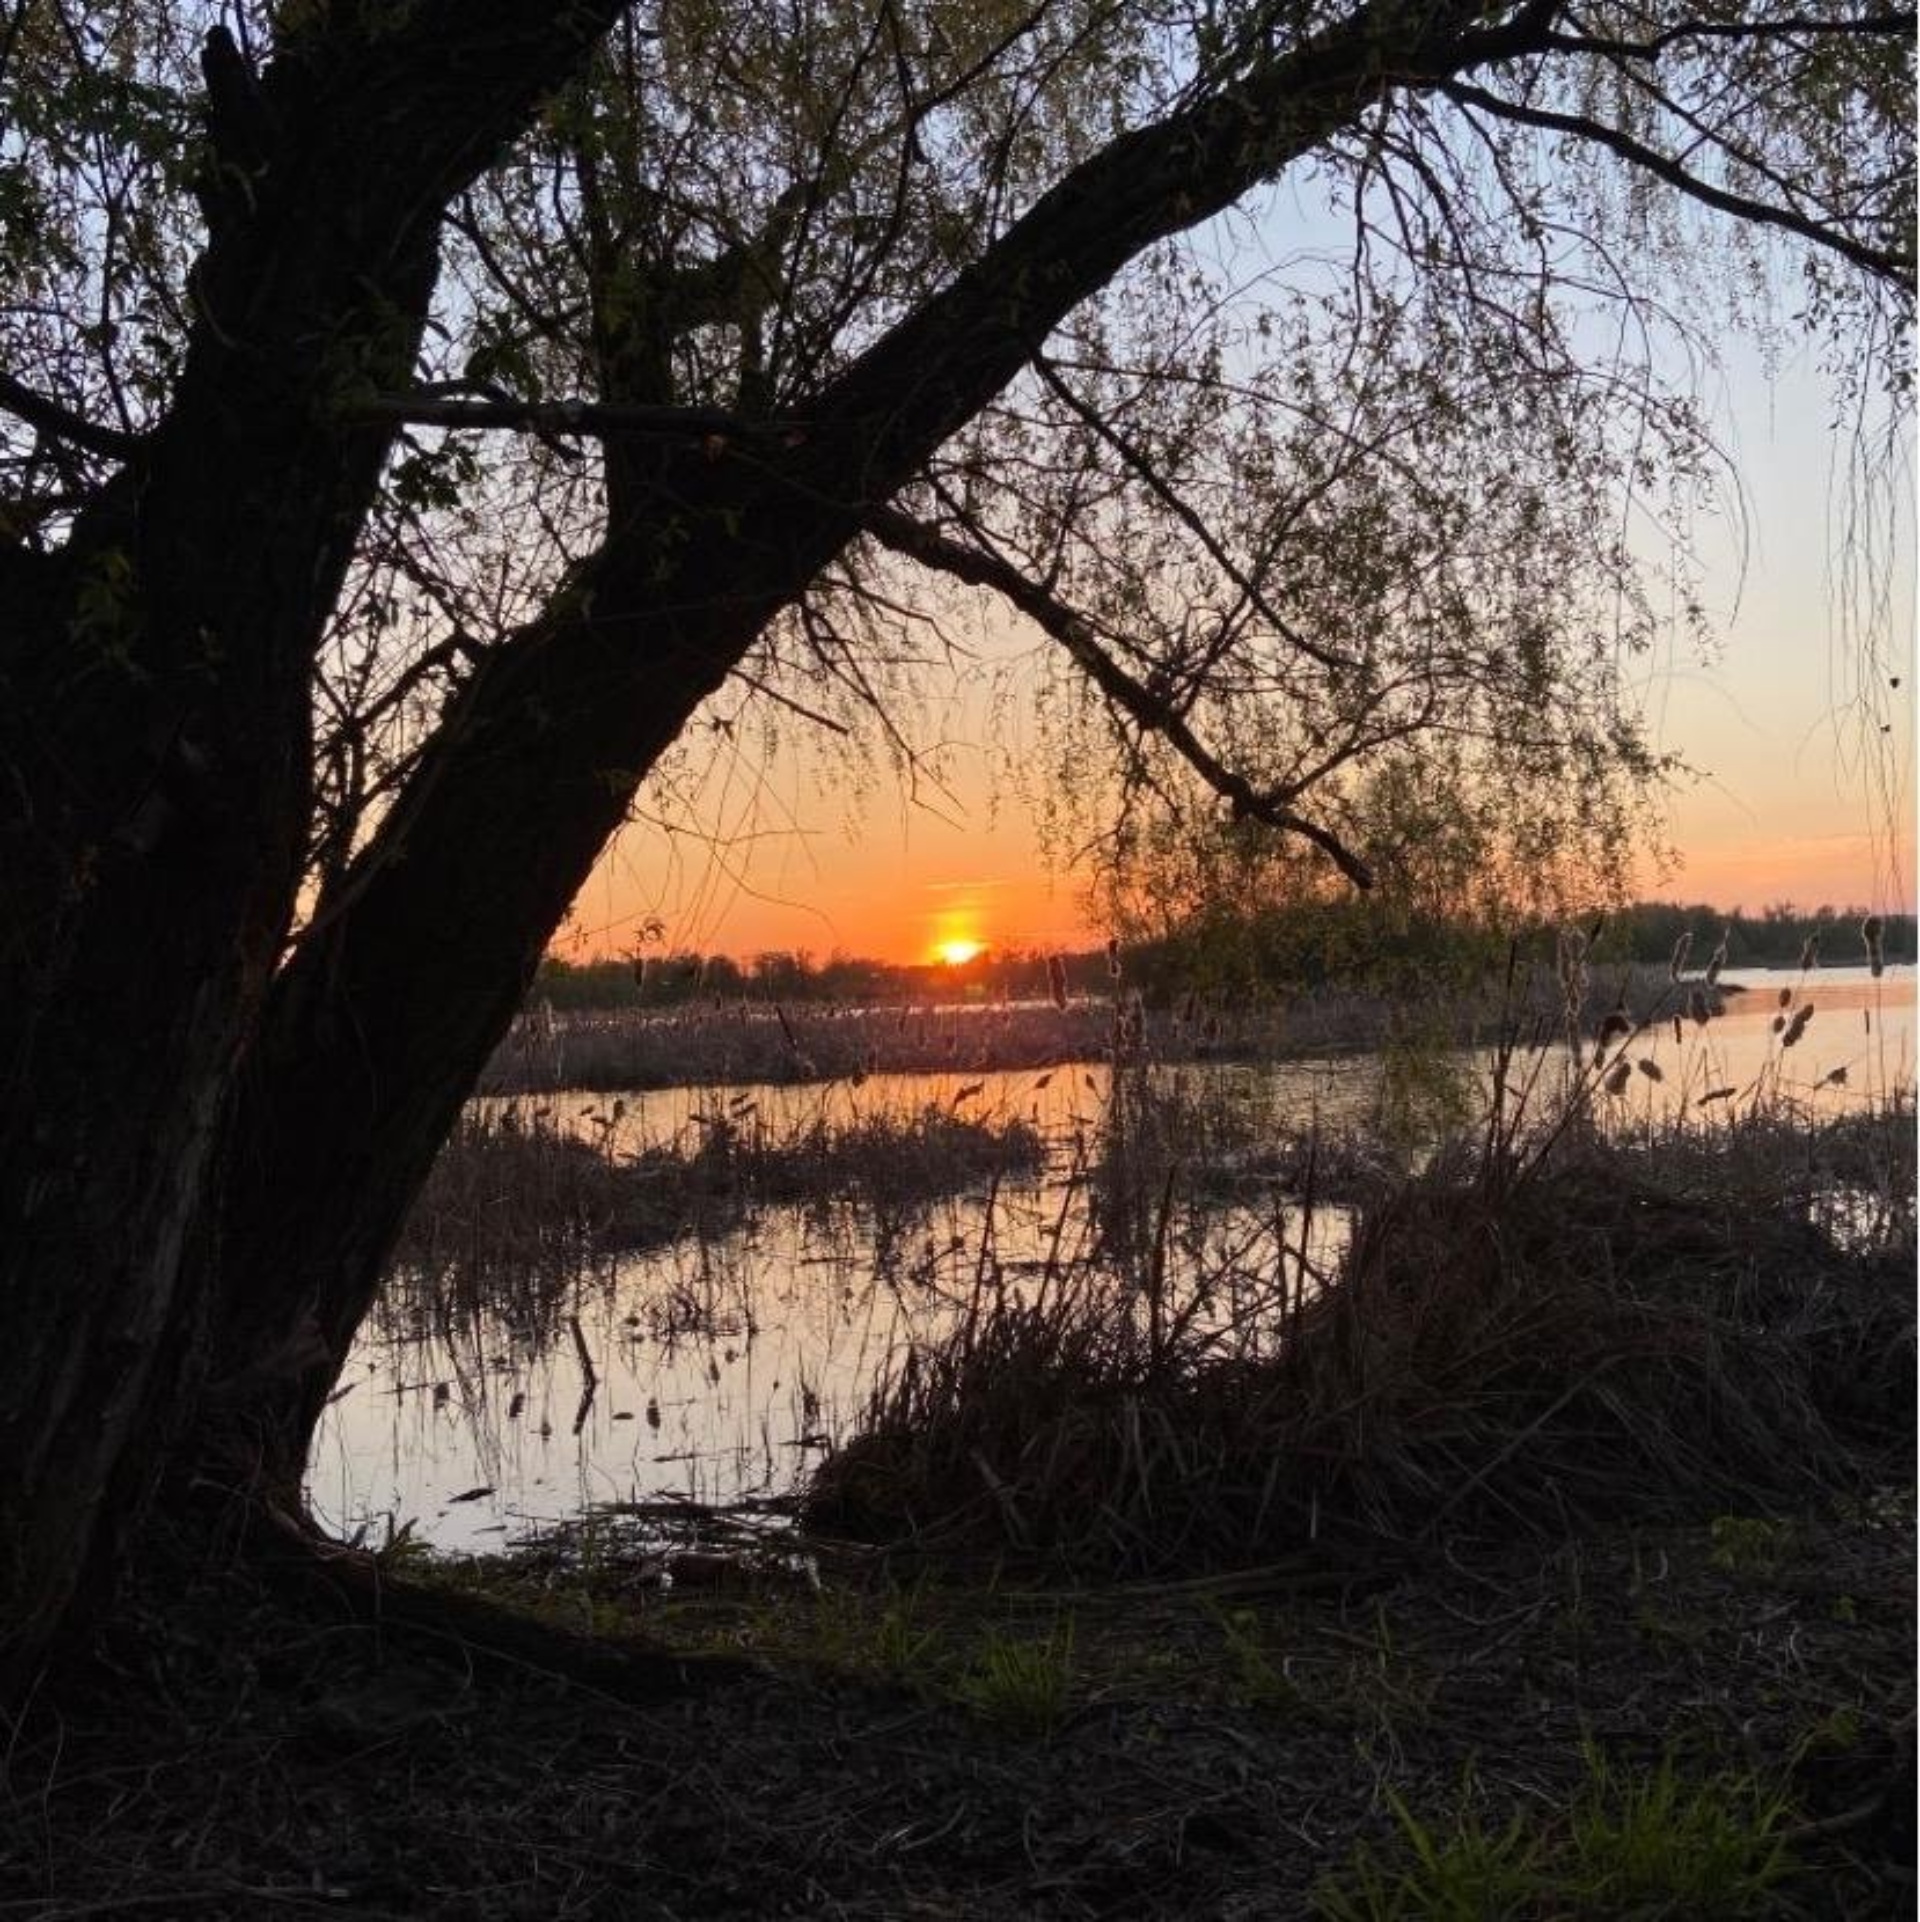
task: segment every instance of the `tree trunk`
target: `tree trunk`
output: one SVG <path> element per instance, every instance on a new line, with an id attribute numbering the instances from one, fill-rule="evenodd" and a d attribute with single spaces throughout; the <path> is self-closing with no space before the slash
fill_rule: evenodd
<path id="1" fill-rule="evenodd" d="M 377 484 L 392 430 L 341 425 L 341 369 L 389 387 L 409 378 L 435 279 L 438 216 L 619 10 L 610 0 L 558 9 L 530 0 L 435 0 L 397 15 L 371 8 L 322 17 L 262 76 L 219 30 L 206 43 L 210 161 L 200 187 L 210 240 L 192 275 L 196 324 L 167 415 L 87 508 L 58 556 L 6 555 L 8 626 L 0 638 L 0 1288 L 10 1333 L 0 1370 L 0 1701 L 22 1691 L 87 1575 L 111 1577 L 158 1468 L 197 1401 L 219 1210 L 218 1128 L 293 905 L 308 820 L 310 665 Z"/>
<path id="2" fill-rule="evenodd" d="M 378 1286 L 407 1212 L 483 1066 L 518 1011 L 547 942 L 627 808 L 637 783 L 751 644 L 777 605 L 778 590 L 736 592 L 677 609 L 663 592 L 649 542 L 635 542 L 557 609 L 504 646 L 461 697 L 406 794 L 340 888 L 338 913 L 309 934 L 275 985 L 238 1091 L 218 1244 L 222 1277 L 213 1374 L 189 1471 L 198 1480 L 295 1504 L 312 1432 Z M 712 538 L 680 550 L 692 572 L 749 588 L 752 555 L 714 519 Z M 783 542 L 769 572 L 793 592 L 813 570 Z"/>

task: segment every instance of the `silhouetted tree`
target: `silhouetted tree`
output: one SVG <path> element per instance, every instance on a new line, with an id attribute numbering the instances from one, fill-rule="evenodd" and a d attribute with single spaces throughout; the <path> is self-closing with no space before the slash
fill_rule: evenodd
<path id="1" fill-rule="evenodd" d="M 1744 290 L 1761 240 L 1788 245 L 1809 321 L 1870 384 L 1895 354 L 1911 290 L 1910 15 L 1820 0 L 1794 8 L 1423 0 L 1208 4 L 528 0 L 37 0 L 0 26 L 0 1240 L 0 1595 L 17 1689 L 83 1587 L 107 1583 L 156 1490 L 297 1517 L 306 1442 L 423 1175 L 598 852 L 667 750 L 725 752 L 745 692 L 812 709 L 896 687 L 933 579 L 1006 598 L 1057 642 L 1141 785 L 1185 779 L 1364 880 L 1369 782 L 1407 756 L 1576 826 L 1648 769 L 1618 667 L 1649 623 L 1618 528 L 1622 491 L 1700 478 L 1699 424 L 1643 357 L 1588 346 L 1596 303 L 1637 327 L 1707 233 Z M 1346 225 L 1338 271 L 1288 264 L 1286 179 L 1320 185 Z M 1270 235 L 1261 277 L 1242 285 L 1231 244 Z"/>

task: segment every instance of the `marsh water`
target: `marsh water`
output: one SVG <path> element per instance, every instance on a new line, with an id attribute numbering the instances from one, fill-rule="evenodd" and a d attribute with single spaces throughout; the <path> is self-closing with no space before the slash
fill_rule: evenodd
<path id="1" fill-rule="evenodd" d="M 733 1504 L 783 1496 L 854 1417 L 887 1361 L 958 1314 L 989 1265 L 1014 1287 L 1091 1256 L 1099 1230 L 1092 1205 L 1109 1122 L 1110 1069 L 1094 1064 L 990 1074 L 874 1075 L 861 1082 L 542 1097 L 551 1117 L 617 1159 L 649 1146 L 693 1143 L 720 1118 L 751 1116 L 775 1134 L 933 1108 L 1034 1123 L 1047 1143 L 1044 1169 L 929 1202 L 843 1201 L 764 1206 L 658 1249 L 582 1261 L 551 1315 L 485 1313 L 434 1323 L 393 1300 L 364 1327 L 314 1448 L 309 1489 L 316 1512 L 336 1529 L 377 1542 L 404 1527 L 440 1548 L 479 1549 L 603 1504 Z M 1741 991 L 1711 1024 L 1659 1022 L 1632 1040 L 1630 1084 L 1607 1104 L 1614 1126 L 1633 1127 L 1736 1105 L 1759 1085 L 1827 1113 L 1859 1106 L 1913 1083 L 1913 973 L 1831 969 L 1808 977 L 1762 972 L 1727 976 Z M 1367 1133 L 1398 1072 L 1378 1055 L 1263 1064 L 1189 1063 L 1150 1070 L 1158 1093 L 1234 1123 L 1194 1149 L 1221 1161 L 1207 1203 L 1180 1211 L 1171 1258 L 1191 1271 L 1231 1275 L 1291 1249 L 1306 1274 L 1336 1251 L 1347 1221 L 1342 1208 L 1233 1164 L 1264 1126 Z M 1810 1003 L 1814 1012 L 1791 1051 L 1782 1049 L 1777 1017 Z M 1553 1050 L 1522 1067 L 1557 1082 L 1564 1059 Z"/>

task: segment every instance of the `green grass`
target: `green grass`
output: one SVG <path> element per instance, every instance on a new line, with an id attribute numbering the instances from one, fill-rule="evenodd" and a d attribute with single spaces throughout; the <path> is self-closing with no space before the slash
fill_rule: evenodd
<path id="1" fill-rule="evenodd" d="M 1321 1884 L 1315 1910 L 1327 1922 L 1546 1922 L 1546 1918 L 1672 1917 L 1677 1922 L 1761 1915 L 1794 1866 L 1786 1838 L 1788 1802 L 1750 1775 L 1724 1773 L 1689 1779 L 1669 1753 L 1653 1770 L 1623 1771 L 1596 1748 L 1588 1747 L 1585 1776 L 1564 1813 L 1521 1810 L 1495 1823 L 1481 1810 L 1470 1779 L 1453 1811 L 1430 1822 L 1389 1791 L 1397 1833 L 1387 1849 L 1359 1843 L 1345 1871 Z"/>
<path id="2" fill-rule="evenodd" d="M 1757 1516 L 1725 1514 L 1715 1517 L 1710 1524 L 1712 1565 L 1731 1575 L 1765 1579 L 1776 1576 L 1798 1547 L 1798 1534 L 1792 1523 Z"/>
<path id="3" fill-rule="evenodd" d="M 1298 1710 L 1304 1706 L 1303 1692 L 1269 1650 L 1261 1614 L 1252 1608 L 1216 1609 L 1214 1613 L 1223 1638 L 1235 1698 L 1248 1705 L 1276 1709 Z"/>
<path id="4" fill-rule="evenodd" d="M 1070 1617 L 1041 1637 L 1009 1635 L 992 1629 L 980 1643 L 971 1662 L 951 1682 L 952 1697 L 983 1718 L 1014 1734 L 1045 1739 L 1062 1723 L 1068 1706 L 1073 1676 L 1074 1628 Z"/>

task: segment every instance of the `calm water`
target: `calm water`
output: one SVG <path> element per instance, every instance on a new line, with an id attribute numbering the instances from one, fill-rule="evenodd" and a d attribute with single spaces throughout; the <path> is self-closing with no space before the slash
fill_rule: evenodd
<path id="1" fill-rule="evenodd" d="M 1096 1066 L 975 1076 L 877 1076 L 854 1086 L 659 1091 L 626 1096 L 617 1122 L 607 1095 L 544 1096 L 555 1115 L 626 1153 L 644 1143 L 695 1142 L 704 1113 L 758 1114 L 777 1135 L 816 1120 L 952 1105 L 964 1086 L 966 1112 L 1036 1120 L 1050 1144 L 1049 1173 L 1038 1183 L 1001 1186 L 991 1205 L 978 1193 L 907 1210 L 770 1207 L 724 1238 L 611 1259 L 590 1269 L 574 1309 L 597 1382 L 590 1401 L 572 1333 L 538 1346 L 491 1322 L 450 1341 L 419 1339 L 376 1317 L 362 1333 L 317 1443 L 309 1487 L 317 1512 L 343 1531 L 403 1525 L 443 1548 L 483 1548 L 530 1525 L 607 1502 L 779 1495 L 855 1413 L 884 1361 L 910 1337 L 937 1329 L 972 1287 L 988 1228 L 1002 1270 L 1017 1275 L 1086 1251 L 1091 1234 L 1084 1205 L 1069 1205 L 1072 1172 L 1094 1149 L 1107 1094 L 1107 1070 Z M 1637 1073 L 1611 1109 L 1623 1125 L 1666 1117 L 1720 1091 L 1774 1087 L 1821 1110 L 1842 1110 L 1912 1082 L 1914 985 L 1908 969 L 1874 983 L 1864 970 L 1827 969 L 1805 980 L 1786 973 L 1728 975 L 1746 990 L 1708 1027 L 1664 1022 L 1645 1030 L 1628 1051 L 1660 1074 Z M 1163 1070 L 1210 1084 L 1251 1111 L 1340 1128 L 1375 1111 L 1383 1072 L 1373 1056 L 1266 1066 Z M 1264 1191 L 1257 1205 L 1195 1215 L 1182 1257 L 1215 1273 L 1271 1255 L 1275 1234 L 1299 1238 L 1283 1202 Z M 1795 1048 L 1785 1052 L 1773 1027 L 1782 988 L 1815 1010 Z M 1557 1049 L 1538 1058 L 1542 1100 L 1564 1066 Z M 1323 1210 L 1316 1223 L 1322 1256 L 1340 1218 Z"/>

